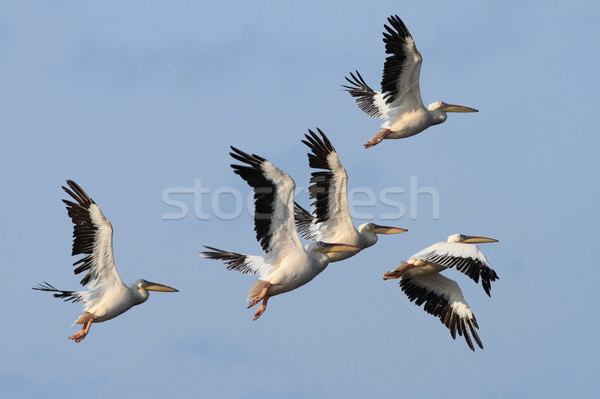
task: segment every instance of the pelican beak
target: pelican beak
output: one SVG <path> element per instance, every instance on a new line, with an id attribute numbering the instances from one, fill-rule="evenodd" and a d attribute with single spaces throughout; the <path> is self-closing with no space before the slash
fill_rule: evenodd
<path id="1" fill-rule="evenodd" d="M 180 292 L 176 289 L 162 284 L 146 281 L 143 285 L 143 288 L 149 291 L 170 292 Z"/>
<path id="2" fill-rule="evenodd" d="M 368 229 L 371 232 L 378 234 L 397 234 L 407 232 L 408 230 L 403 228 L 375 225 L 373 226 L 375 227 Z"/>
<path id="3" fill-rule="evenodd" d="M 475 236 L 465 236 L 465 239 L 461 242 L 466 243 L 489 243 L 498 242 L 498 240 L 492 238 Z"/>
<path id="4" fill-rule="evenodd" d="M 446 104 L 446 106 L 441 108 L 440 110 L 446 112 L 464 113 L 475 112 L 480 112 L 476 109 L 464 106 L 452 104 Z"/>
<path id="5" fill-rule="evenodd" d="M 357 247 L 352 245 L 333 243 L 322 243 L 322 247 L 317 249 L 316 252 L 326 253 L 343 252 L 357 252 L 361 251 L 361 249 Z"/>

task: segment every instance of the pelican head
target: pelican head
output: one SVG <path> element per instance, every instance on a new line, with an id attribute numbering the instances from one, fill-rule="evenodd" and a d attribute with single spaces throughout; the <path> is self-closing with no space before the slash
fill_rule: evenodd
<path id="1" fill-rule="evenodd" d="M 344 252 L 359 252 L 361 249 L 358 247 L 352 245 L 335 243 L 327 243 L 320 241 L 313 244 L 310 249 L 314 252 L 322 253 L 329 254 L 327 253 Z"/>
<path id="2" fill-rule="evenodd" d="M 473 244 L 478 243 L 487 243 L 498 242 L 498 240 L 492 238 L 476 236 L 471 236 L 460 234 L 454 234 L 449 236 L 447 240 L 448 242 L 461 243 Z"/>
<path id="3" fill-rule="evenodd" d="M 366 223 L 359 226 L 359 232 L 366 231 L 376 234 L 397 234 L 407 232 L 408 230 L 403 228 L 386 226 L 378 225 L 374 223 Z"/>
<path id="4" fill-rule="evenodd" d="M 433 103 L 428 106 L 428 110 L 433 111 L 440 111 L 445 113 L 450 112 L 461 113 L 480 112 L 476 109 L 460 105 L 450 104 L 440 101 L 438 101 Z"/>
<path id="5" fill-rule="evenodd" d="M 174 288 L 161 284 L 152 282 L 142 279 L 134 281 L 130 286 L 129 289 L 132 295 L 132 299 L 135 305 L 143 303 L 149 298 L 149 291 L 172 292 L 178 292 L 178 290 Z"/>

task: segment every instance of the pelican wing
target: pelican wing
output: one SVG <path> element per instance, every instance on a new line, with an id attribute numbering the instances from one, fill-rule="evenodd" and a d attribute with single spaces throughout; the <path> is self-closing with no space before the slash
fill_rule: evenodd
<path id="1" fill-rule="evenodd" d="M 340 162 L 335 149 L 327 137 L 321 130 L 317 129 L 321 137 L 311 130 L 306 136 L 306 140 L 301 141 L 311 149 L 311 153 L 308 154 L 309 164 L 311 168 L 320 170 L 311 174 L 309 193 L 315 207 L 314 219 L 310 228 L 313 236 L 323 237 L 336 230 L 355 230 L 350 215 L 347 198 L 347 174 Z M 296 223 L 300 229 L 303 223 Z"/>
<path id="2" fill-rule="evenodd" d="M 370 88 L 358 71 L 354 73 L 350 72 L 350 77 L 344 77 L 349 82 L 350 86 L 346 85 L 341 86 L 353 97 L 354 97 L 359 108 L 372 118 L 385 118 L 389 110 L 389 108 L 384 99 L 383 94 Z"/>
<path id="3" fill-rule="evenodd" d="M 475 350 L 472 340 L 473 339 L 482 350 L 484 348 L 476 330 L 479 328 L 475 317 L 463 296 L 460 288 L 456 282 L 437 273 L 435 274 L 420 276 L 402 277 L 400 284 L 402 291 L 407 295 L 411 302 L 415 302 L 417 306 L 424 305 L 424 310 L 428 313 L 438 318 L 449 329 L 453 339 L 456 339 L 456 333 L 464 338 L 471 350 Z"/>
<path id="4" fill-rule="evenodd" d="M 409 111 L 423 108 L 419 85 L 420 71 L 422 61 L 422 57 L 417 49 L 413 39 L 403 21 L 397 16 L 392 16 L 388 18 L 389 25 L 383 25 L 387 32 L 383 32 L 386 53 L 391 55 L 386 58 L 381 85 L 384 102 L 391 108 L 401 107 L 403 111 Z"/>
<path id="5" fill-rule="evenodd" d="M 234 151 L 229 154 L 235 159 L 247 165 L 231 165 L 235 173 L 239 175 L 254 189 L 255 216 L 254 223 L 257 241 L 259 241 L 263 250 L 269 259 L 279 259 L 290 251 L 304 251 L 295 227 L 293 209 L 295 184 L 292 178 L 265 159 L 255 154 L 250 155 L 234 147 L 230 148 Z"/>
<path id="6" fill-rule="evenodd" d="M 85 292 L 69 291 L 65 291 L 57 289 L 50 284 L 44 281 L 43 283 L 31 288 L 35 290 L 49 292 L 54 292 L 53 296 L 56 298 L 62 299 L 66 302 L 74 302 L 72 303 L 79 302 L 85 300 Z"/>
<path id="7" fill-rule="evenodd" d="M 294 205 L 294 213 L 296 226 L 299 233 L 302 237 L 308 240 L 319 240 L 319 234 L 317 228 L 316 230 L 315 221 L 316 219 L 314 215 L 295 202 Z"/>
<path id="8" fill-rule="evenodd" d="M 81 281 L 82 286 L 88 285 L 90 292 L 100 289 L 104 291 L 117 287 L 124 287 L 115 265 L 112 244 L 112 236 L 113 232 L 111 224 L 104 216 L 101 210 L 79 185 L 70 180 L 66 180 L 69 188 L 62 186 L 63 190 L 73 198 L 75 202 L 63 199 L 70 217 L 74 225 L 72 255 L 87 255 L 72 264 L 77 266 L 73 273 L 77 274 L 88 271 Z"/>
<path id="9" fill-rule="evenodd" d="M 439 242 L 413 255 L 411 258 L 433 263 L 449 268 L 455 268 L 469 277 L 478 284 L 480 277 L 481 279 L 483 288 L 487 295 L 491 297 L 491 282 L 500 278 L 490 266 L 484 254 L 476 245 L 452 242 Z"/>
<path id="10" fill-rule="evenodd" d="M 202 252 L 201 255 L 209 259 L 220 260 L 227 264 L 227 270 L 236 270 L 244 274 L 257 274 L 262 277 L 268 275 L 273 266 L 265 262 L 262 257 L 247 255 L 222 250 L 212 247 L 204 246 L 211 251 Z"/>

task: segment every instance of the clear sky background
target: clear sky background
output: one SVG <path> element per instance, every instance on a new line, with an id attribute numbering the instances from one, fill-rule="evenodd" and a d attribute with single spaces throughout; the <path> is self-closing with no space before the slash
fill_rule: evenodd
<path id="1" fill-rule="evenodd" d="M 476 398 L 589 397 L 599 394 L 597 285 L 600 275 L 596 257 L 599 195 L 598 72 L 599 68 L 597 23 L 600 7 L 596 2 L 512 2 L 446 1 L 316 2 L 171 1 L 160 5 L 143 1 L 109 1 L 11 2 L 0 15 L 0 68 L 2 143 L 0 147 L 2 250 L 0 397 L 34 398 L 204 397 L 209 398 L 346 398 L 449 397 Z M 394 209 L 378 201 L 371 209 L 377 222 L 409 228 L 409 233 L 381 238 L 378 244 L 346 262 L 334 264 L 307 286 L 272 299 L 262 319 L 252 323 L 252 310 L 245 309 L 245 296 L 255 277 L 225 271 L 223 264 L 198 257 L 203 245 L 259 255 L 248 212 L 232 220 L 219 220 L 211 204 L 217 190 L 229 187 L 247 196 L 249 187 L 229 169 L 228 145 L 263 155 L 295 178 L 298 188 L 307 186 L 310 172 L 301 139 L 308 128 L 322 127 L 339 151 L 353 188 L 406 190 L 391 197 L 407 206 L 406 215 L 393 221 L 382 217 Z M 62 203 L 64 180 L 76 180 L 102 208 L 115 227 L 114 243 L 117 265 L 126 283 L 141 277 L 180 288 L 180 294 L 153 293 L 149 301 L 114 320 L 93 326 L 89 338 L 77 345 L 66 338 L 78 329 L 69 325 L 81 314 L 80 304 L 67 304 L 29 288 L 45 280 L 62 289 L 79 289 L 70 254 L 72 227 Z M 387 16 L 397 14 L 406 22 L 424 59 L 420 89 L 426 104 L 439 100 L 479 108 L 479 114 L 451 114 L 446 122 L 410 139 L 387 141 L 368 151 L 360 145 L 376 133 L 379 122 L 366 117 L 339 85 L 350 70 L 358 69 L 373 87 L 378 88 L 385 56 L 381 35 Z M 382 282 L 381 275 L 422 248 L 457 232 L 498 238 L 500 243 L 480 246 L 501 278 L 494 284 L 490 300 L 479 286 L 452 269 L 444 274 L 458 281 L 478 320 L 485 350 L 472 353 L 461 338 L 453 341 L 442 323 L 407 301 L 395 281 Z M 197 180 L 212 191 L 195 200 L 192 194 L 172 195 L 190 208 L 187 216 L 177 220 L 164 219 L 178 210 L 162 201 L 164 191 L 194 186 Z M 410 177 L 439 193 L 439 216 L 436 220 L 431 195 L 421 194 L 411 202 Z M 231 195 L 214 200 L 224 213 L 236 211 Z M 202 221 L 193 214 L 199 208 L 210 216 Z M 309 204 L 305 192 L 298 201 Z"/>

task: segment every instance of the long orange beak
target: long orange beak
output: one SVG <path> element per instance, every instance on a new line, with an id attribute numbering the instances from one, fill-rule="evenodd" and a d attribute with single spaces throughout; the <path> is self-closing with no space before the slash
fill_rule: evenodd
<path id="1" fill-rule="evenodd" d="M 446 104 L 446 106 L 440 109 L 445 112 L 465 113 L 476 112 L 480 112 L 476 109 L 464 106 L 453 104 Z"/>

